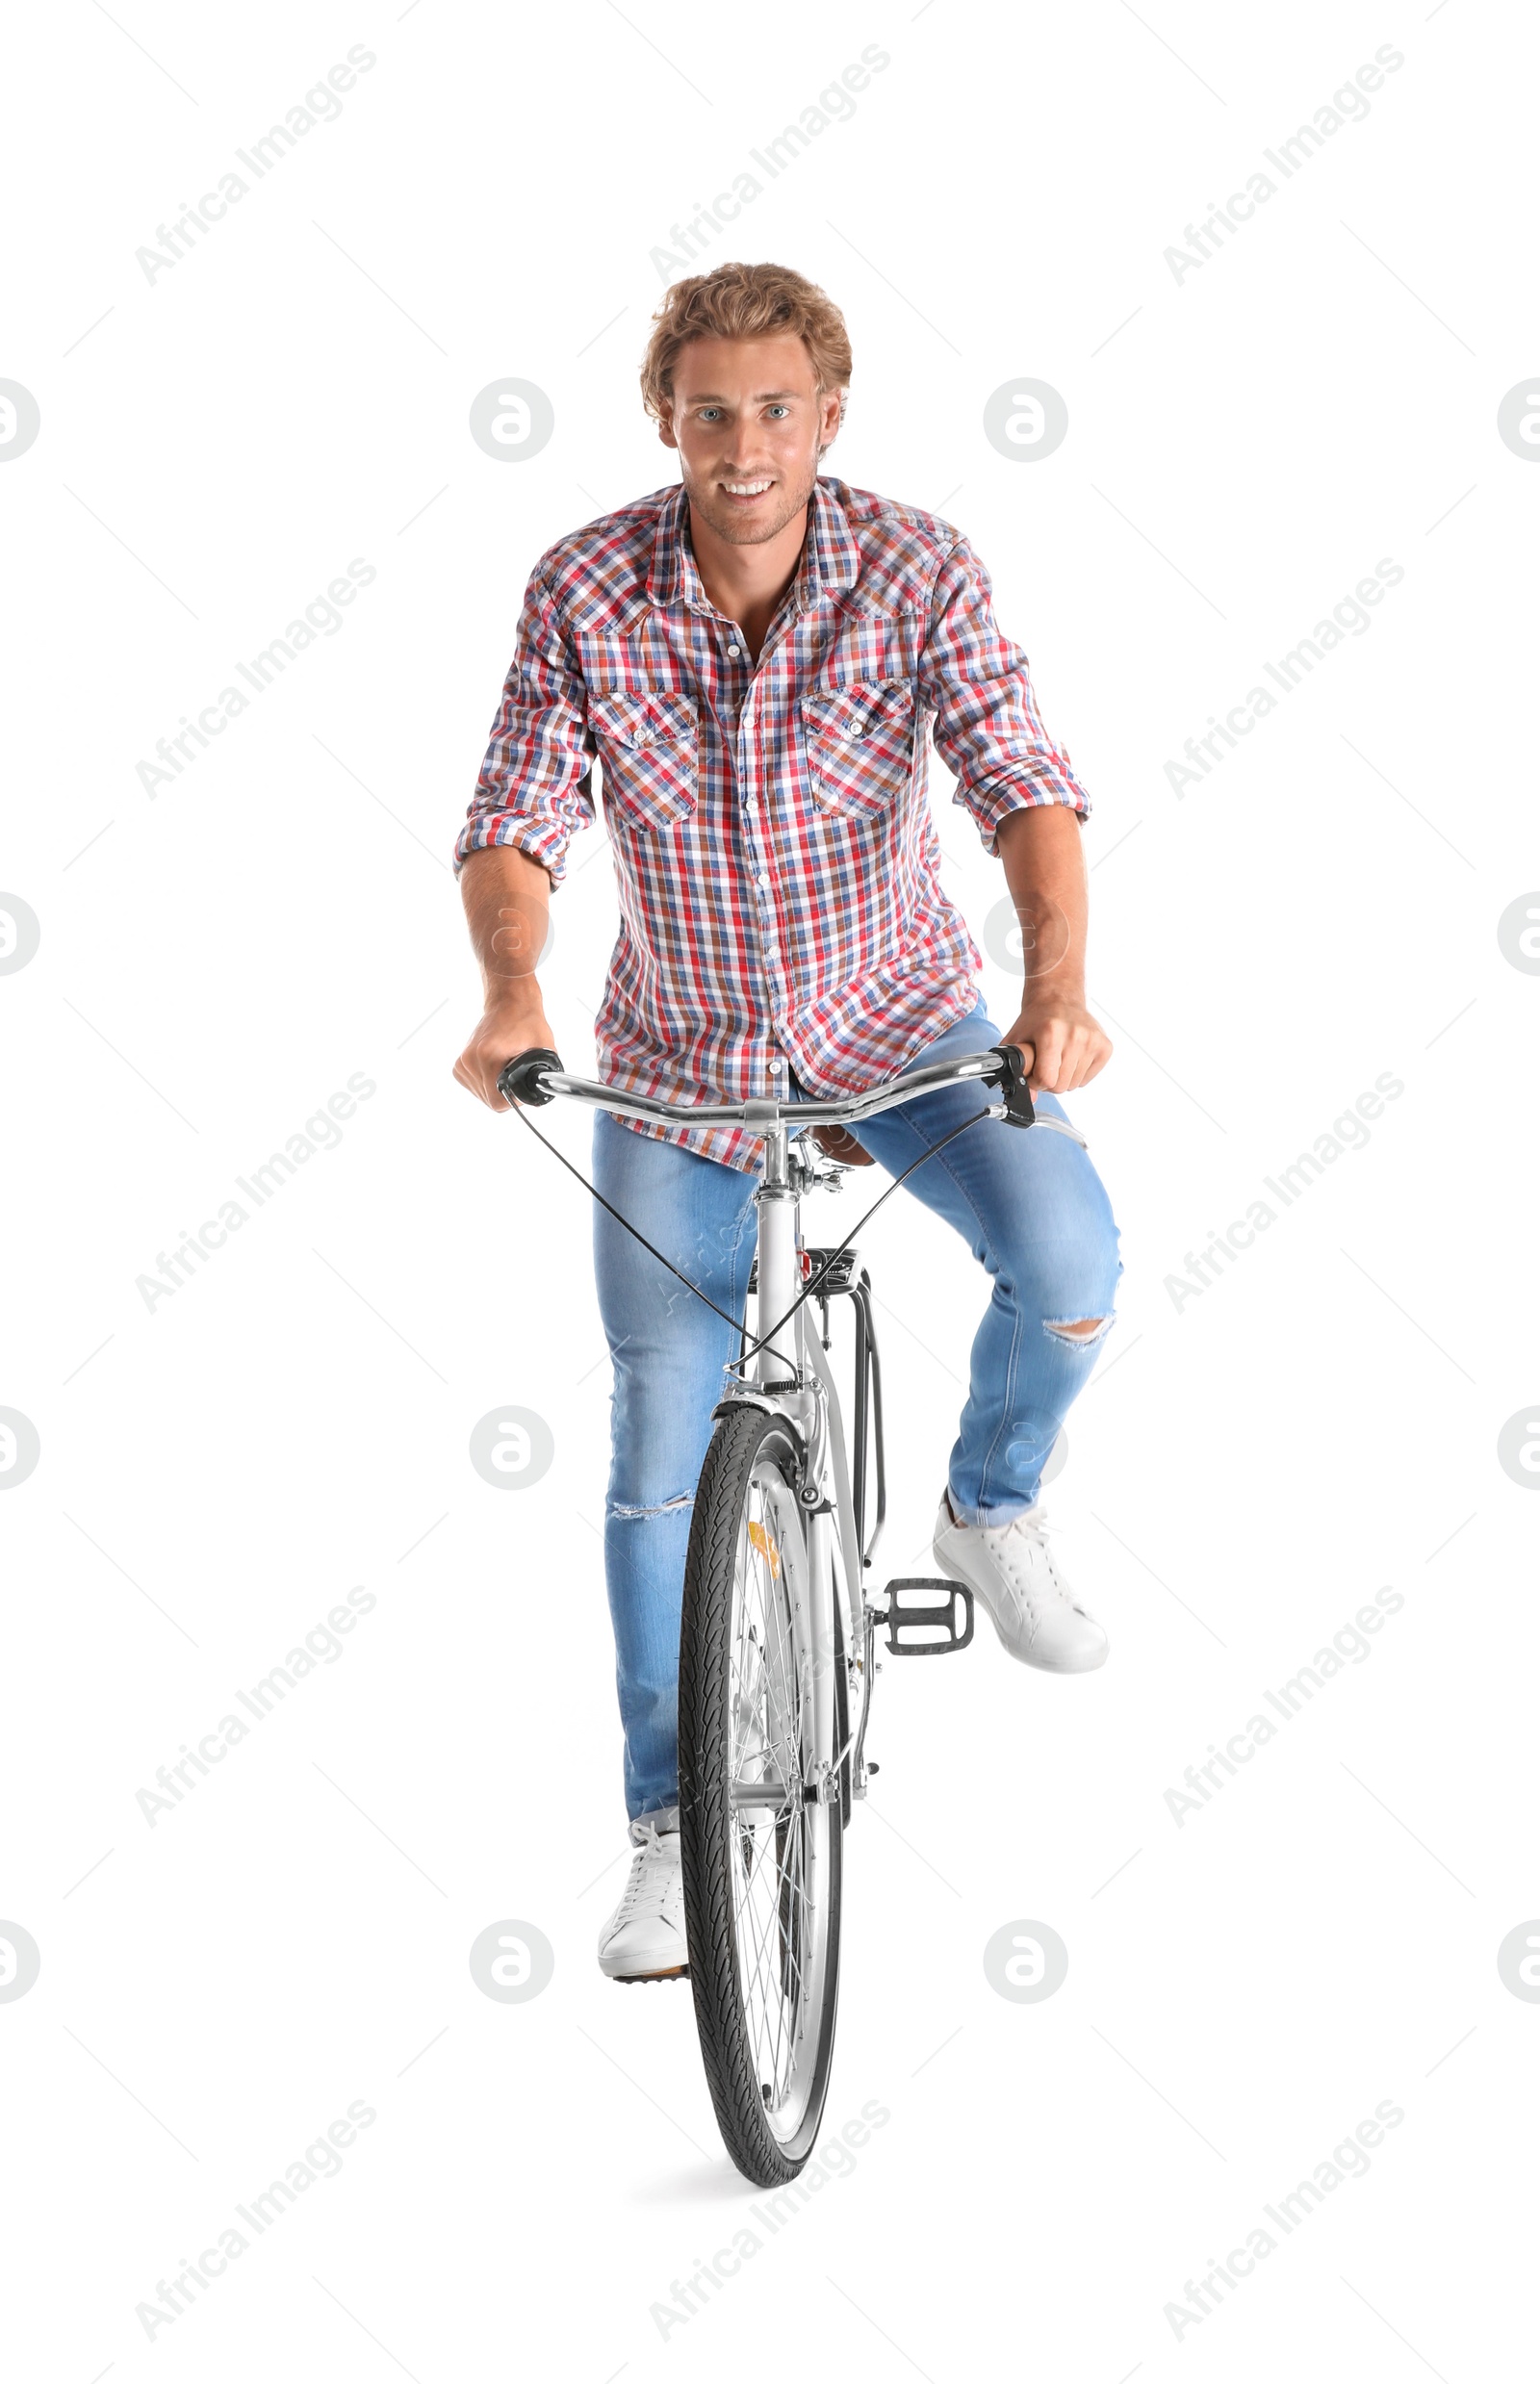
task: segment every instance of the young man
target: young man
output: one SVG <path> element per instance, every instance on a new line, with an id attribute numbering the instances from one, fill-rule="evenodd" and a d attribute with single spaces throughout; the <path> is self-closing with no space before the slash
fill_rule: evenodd
<path id="1" fill-rule="evenodd" d="M 641 372 L 644 400 L 681 476 L 551 547 L 530 577 L 513 663 L 455 859 L 486 1004 L 454 1074 L 496 1110 L 498 1072 L 522 1050 L 554 1046 L 534 971 L 571 836 L 593 818 L 590 767 L 600 758 L 622 916 L 597 1031 L 600 1076 L 617 1088 L 698 1102 L 855 1092 L 932 1058 L 1009 1040 L 1021 1046 L 1044 1133 L 976 1129 L 911 1174 L 906 1188 L 961 1233 L 993 1280 L 934 1533 L 937 1566 L 976 1592 L 1010 1653 L 1047 1672 L 1085 1672 L 1105 1660 L 1107 1637 L 1063 1581 L 1047 1546 L 1038 1490 L 1043 1464 L 1109 1327 L 1120 1261 L 1108 1197 L 1058 1098 L 1097 1075 L 1112 1047 L 1083 1000 L 1087 880 L 1079 837 L 1090 801 L 1038 717 L 1024 655 L 994 625 L 988 574 L 946 522 L 818 474 L 840 423 L 852 362 L 843 319 L 822 292 L 786 268 L 732 264 L 673 285 L 659 310 Z M 601 1968 L 622 1981 L 680 1975 L 686 1960 L 680 1879 L 675 1733 L 680 1611 L 692 1500 L 734 1335 L 594 1205 L 595 1273 L 615 1378 L 604 1544 L 634 1861 L 625 1895 L 600 1938 Z M 602 1112 L 594 1129 L 594 1178 L 606 1198 L 731 1316 L 744 1311 L 758 1144 L 745 1133 L 623 1121 Z M 980 956 L 941 885 L 925 780 L 928 727 L 988 850 L 1001 859 L 1028 957 L 1021 1011 L 1002 1035 L 976 988 Z M 977 1104 L 960 1086 L 864 1122 L 860 1142 L 896 1176 Z"/>

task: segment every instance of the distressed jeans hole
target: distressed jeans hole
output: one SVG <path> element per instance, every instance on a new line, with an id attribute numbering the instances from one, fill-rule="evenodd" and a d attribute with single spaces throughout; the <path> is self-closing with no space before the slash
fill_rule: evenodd
<path id="1" fill-rule="evenodd" d="M 635 1505 L 610 1501 L 606 1505 L 606 1515 L 612 1520 L 640 1520 L 693 1507 L 694 1494 L 680 1494 L 654 1505 Z"/>

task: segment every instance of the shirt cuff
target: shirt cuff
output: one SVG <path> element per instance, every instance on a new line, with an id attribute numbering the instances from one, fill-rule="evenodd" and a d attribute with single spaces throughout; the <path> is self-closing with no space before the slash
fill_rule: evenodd
<path id="1" fill-rule="evenodd" d="M 471 819 L 455 840 L 452 867 L 456 879 L 471 853 L 496 846 L 517 848 L 547 868 L 553 887 L 559 884 L 566 872 L 565 857 L 571 834 L 563 826 L 551 822 L 542 822 L 526 814 L 489 810 Z"/>
<path id="2" fill-rule="evenodd" d="M 993 858 L 998 858 L 998 829 L 1004 818 L 1014 811 L 1058 804 L 1074 811 L 1083 822 L 1092 808 L 1089 795 L 1070 771 L 1064 756 L 1018 765 L 1013 775 L 983 789 L 958 787 L 952 800 L 967 808 L 976 823 L 984 848 Z"/>

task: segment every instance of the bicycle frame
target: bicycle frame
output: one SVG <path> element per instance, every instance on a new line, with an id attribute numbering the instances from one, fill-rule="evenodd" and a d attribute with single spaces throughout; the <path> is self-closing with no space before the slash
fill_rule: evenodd
<path id="1" fill-rule="evenodd" d="M 553 1051 L 525 1052 L 500 1070 L 498 1088 L 510 1102 L 539 1106 L 559 1095 L 671 1129 L 736 1127 L 759 1141 L 754 1271 L 743 1294 L 756 1299 L 757 1337 L 749 1341 L 746 1308 L 687 1277 L 563 1158 L 590 1193 L 736 1336 L 693 1505 L 680 1625 L 679 1856 L 692 1995 L 712 2102 L 732 2159 L 754 2183 L 773 2186 L 800 2173 L 815 2142 L 827 2097 L 838 1989 L 841 1885 L 852 1800 L 867 1793 L 865 1755 L 880 1620 L 895 1653 L 932 1653 L 937 1623 L 948 1646 L 967 1646 L 973 1634 L 971 1593 L 949 1582 L 892 1581 L 886 1607 L 867 1600 L 864 1576 L 886 1502 L 870 1283 L 847 1237 L 834 1249 L 808 1249 L 801 1235 L 801 1195 L 820 1184 L 838 1188 L 848 1171 L 807 1130 L 849 1125 L 931 1090 L 975 1079 L 1001 1092 L 922 1141 L 874 1205 L 983 1116 L 1035 1123 L 1022 1051 L 1002 1046 L 919 1068 L 860 1095 L 719 1105 L 662 1101 L 566 1076 Z M 830 1301 L 849 1295 L 855 1319 L 857 1484 L 853 1485 L 831 1359 Z M 868 1455 L 876 1440 L 878 1528 L 866 1546 Z M 912 1612 L 923 1641 L 906 1638 L 903 1599 L 941 1589 Z"/>

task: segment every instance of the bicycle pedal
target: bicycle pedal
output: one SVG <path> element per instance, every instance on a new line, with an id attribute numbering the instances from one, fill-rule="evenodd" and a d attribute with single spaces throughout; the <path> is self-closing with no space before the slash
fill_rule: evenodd
<path id="1" fill-rule="evenodd" d="M 887 1585 L 888 1604 L 885 1614 L 887 1651 L 897 1656 L 922 1656 L 960 1651 L 971 1644 L 974 1634 L 974 1601 L 972 1591 L 964 1585 L 942 1579 L 913 1577 L 894 1580 Z M 962 1623 L 959 1628 L 959 1604 Z"/>

